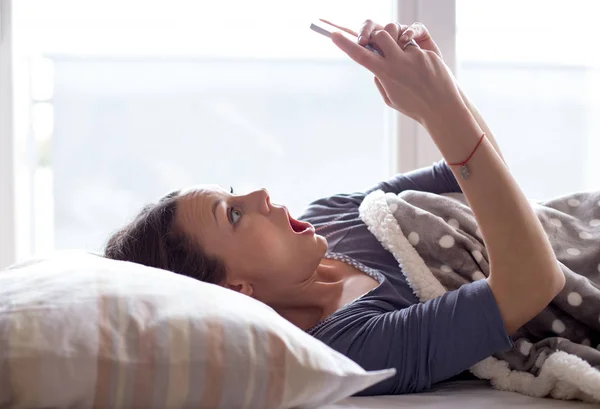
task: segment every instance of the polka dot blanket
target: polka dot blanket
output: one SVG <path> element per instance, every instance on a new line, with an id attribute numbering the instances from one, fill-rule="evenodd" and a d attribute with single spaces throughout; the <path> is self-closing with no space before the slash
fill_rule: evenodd
<path id="1" fill-rule="evenodd" d="M 566 286 L 549 306 L 512 336 L 514 347 L 484 360 L 473 366 L 470 371 L 478 377 L 490 380 L 494 387 L 535 396 L 600 402 L 600 191 L 577 193 L 544 202 L 530 202 L 543 226 L 566 278 Z M 437 297 L 464 284 L 487 277 L 489 273 L 488 257 L 483 239 L 475 218 L 463 193 L 436 194 L 410 190 L 395 194 L 376 191 L 366 197 L 360 207 L 361 218 L 386 249 L 395 256 L 415 294 L 423 301 Z"/>

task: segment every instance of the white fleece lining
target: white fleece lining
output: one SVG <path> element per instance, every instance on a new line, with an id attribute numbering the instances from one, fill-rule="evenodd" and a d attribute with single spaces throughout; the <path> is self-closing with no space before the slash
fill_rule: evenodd
<path id="1" fill-rule="evenodd" d="M 547 357 L 538 376 L 522 371 L 510 370 L 507 362 L 493 357 L 489 357 L 472 366 L 469 370 L 479 378 L 489 380 L 494 387 L 501 390 L 517 392 L 536 397 L 551 397 L 559 399 L 577 399 L 594 403 L 600 403 L 600 371 L 593 368 L 587 362 L 576 356 L 562 351 L 556 351 Z M 377 190 L 366 196 L 359 208 L 360 216 L 372 234 L 379 240 L 383 247 L 392 253 L 398 262 L 410 286 L 421 302 L 438 297 L 446 291 L 427 266 L 418 253 L 408 241 L 389 208 L 383 191 Z"/>

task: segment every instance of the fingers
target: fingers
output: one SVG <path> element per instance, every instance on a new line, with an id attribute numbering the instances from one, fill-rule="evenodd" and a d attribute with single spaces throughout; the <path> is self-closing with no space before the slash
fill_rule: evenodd
<path id="1" fill-rule="evenodd" d="M 383 53 L 384 57 L 388 58 L 398 54 L 400 49 L 395 39 L 391 37 L 390 33 L 385 30 L 379 30 L 374 32 L 371 36 L 371 43 L 377 46 Z"/>
<path id="2" fill-rule="evenodd" d="M 377 31 L 384 30 L 388 32 L 393 40 L 399 43 L 399 37 L 408 29 L 412 27 L 410 32 L 411 36 L 404 41 L 404 43 L 408 42 L 413 37 L 415 32 L 419 32 L 424 27 L 411 26 L 398 23 L 397 22 L 388 24 L 384 27 L 372 20 L 368 19 L 362 25 L 358 33 L 358 44 L 365 46 L 370 43 L 373 43 L 372 37 Z M 348 28 L 344 30 L 348 32 Z M 419 22 L 414 24 L 420 24 Z"/>
<path id="3" fill-rule="evenodd" d="M 379 73 L 382 67 L 383 58 L 379 56 L 371 51 L 345 37 L 342 33 L 337 32 L 333 32 L 330 37 L 333 43 L 344 52 L 353 60 L 375 74 Z M 387 32 L 385 32 L 388 36 Z"/>
<path id="4" fill-rule="evenodd" d="M 383 26 L 380 25 L 369 19 L 364 22 L 359 30 L 358 36 L 358 40 L 359 44 L 363 45 L 363 46 L 368 44 L 370 39 L 373 32 L 374 31 L 383 29 Z"/>
<path id="5" fill-rule="evenodd" d="M 410 26 L 408 25 L 402 24 L 398 22 L 393 23 L 397 25 L 399 29 L 399 33 L 401 34 L 405 32 Z"/>
<path id="6" fill-rule="evenodd" d="M 395 23 L 388 23 L 384 28 L 384 30 L 388 32 L 393 40 L 397 42 L 400 33 L 399 32 L 399 26 Z"/>
<path id="7" fill-rule="evenodd" d="M 392 104 L 386 92 L 378 78 L 375 75 L 374 80 L 374 81 L 385 103 L 390 107 L 392 107 Z"/>
<path id="8" fill-rule="evenodd" d="M 354 35 L 358 34 L 358 40 L 356 43 L 347 38 L 341 33 L 332 33 L 331 40 L 353 60 L 377 75 L 383 69 L 384 57 L 388 58 L 395 55 L 402 54 L 402 50 L 409 52 L 413 52 L 412 48 L 419 49 L 419 46 L 411 47 L 400 47 L 400 45 L 404 45 L 417 35 L 427 31 L 422 23 L 415 23 L 409 26 L 397 23 L 389 23 L 384 27 L 369 19 L 364 22 L 357 33 L 345 27 L 334 24 L 321 18 L 322 21 L 335 27 L 347 33 Z M 372 52 L 373 48 L 378 54 Z M 371 51 L 366 48 L 372 47 Z M 406 39 L 403 42 L 399 39 Z"/>
<path id="9" fill-rule="evenodd" d="M 354 36 L 358 36 L 358 33 L 351 29 L 343 26 L 338 25 L 327 20 L 323 19 L 318 19 L 321 21 L 337 28 Z"/>
<path id="10" fill-rule="evenodd" d="M 430 35 L 429 34 L 426 27 L 420 22 L 417 22 L 410 25 L 402 34 L 399 40 L 402 43 L 408 42 L 411 38 L 417 40 L 422 37 Z"/>
<path id="11" fill-rule="evenodd" d="M 420 22 L 416 22 L 410 25 L 407 25 L 399 23 L 389 23 L 384 27 L 370 19 L 366 20 L 361 26 L 358 33 L 345 27 L 339 26 L 322 19 L 323 21 L 349 33 L 358 36 L 358 43 L 364 46 L 368 44 L 374 32 L 381 30 L 387 31 L 396 42 L 403 44 L 412 39 L 418 40 L 425 37 L 429 37 L 429 33 L 424 24 Z"/>

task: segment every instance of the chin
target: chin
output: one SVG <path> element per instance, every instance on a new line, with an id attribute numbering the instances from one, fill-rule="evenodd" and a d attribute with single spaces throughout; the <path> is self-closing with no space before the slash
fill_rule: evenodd
<path id="1" fill-rule="evenodd" d="M 315 235 L 315 237 L 318 243 L 322 245 L 323 249 L 323 253 L 325 253 L 326 252 L 328 248 L 328 244 L 327 239 L 323 236 L 319 235 Z"/>

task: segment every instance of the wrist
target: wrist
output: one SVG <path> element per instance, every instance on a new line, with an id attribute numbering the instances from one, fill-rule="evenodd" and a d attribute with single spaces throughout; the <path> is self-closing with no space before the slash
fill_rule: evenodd
<path id="1" fill-rule="evenodd" d="M 466 105 L 462 102 L 445 107 L 439 106 L 435 116 L 431 116 L 423 125 L 442 154 L 447 163 L 457 163 L 465 160 L 474 147 L 479 141 L 484 131 L 479 125 Z"/>
<path id="2" fill-rule="evenodd" d="M 449 100 L 445 101 L 438 101 L 430 106 L 429 112 L 422 117 L 421 124 L 432 136 L 441 132 L 446 133 L 453 127 L 460 127 L 474 120 L 473 116 L 466 103 L 461 96 L 456 96 Z"/>

